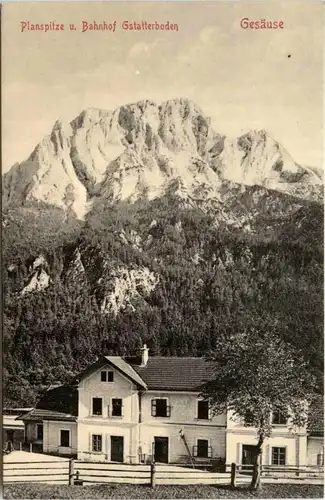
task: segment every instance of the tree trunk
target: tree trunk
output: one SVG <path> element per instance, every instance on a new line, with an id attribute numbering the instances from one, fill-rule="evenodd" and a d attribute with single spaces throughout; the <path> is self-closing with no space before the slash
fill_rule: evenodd
<path id="1" fill-rule="evenodd" d="M 250 489 L 254 490 L 258 489 L 260 485 L 261 473 L 261 463 L 262 447 L 264 440 L 264 436 L 260 435 L 258 443 L 256 447 L 256 451 L 254 461 L 253 471 L 252 476 L 252 480 L 250 485 Z"/>

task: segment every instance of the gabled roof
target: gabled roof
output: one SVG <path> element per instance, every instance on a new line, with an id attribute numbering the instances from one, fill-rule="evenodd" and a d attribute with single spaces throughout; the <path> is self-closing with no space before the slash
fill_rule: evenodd
<path id="1" fill-rule="evenodd" d="M 117 356 L 105 356 L 105 359 L 114 366 L 121 372 L 123 373 L 130 379 L 138 385 L 145 389 L 147 389 L 147 385 L 143 379 L 133 367 L 121 357 Z"/>
<path id="2" fill-rule="evenodd" d="M 38 421 L 38 422 L 46 420 L 55 421 L 76 421 L 77 417 L 75 415 L 67 414 L 60 412 L 51 410 L 41 409 L 35 408 L 30 412 L 20 418 L 20 420 L 33 421 Z"/>
<path id="3" fill-rule="evenodd" d="M 120 356 L 103 356 L 95 362 L 89 366 L 75 378 L 75 382 L 78 382 L 101 368 L 107 364 L 117 369 L 121 373 L 134 383 L 139 387 L 143 389 L 147 389 L 146 384 L 139 374 L 135 371 L 133 367 Z"/>
<path id="4" fill-rule="evenodd" d="M 213 377 L 214 372 L 212 363 L 207 361 L 203 358 L 193 357 L 149 357 L 146 367 L 135 363 L 134 357 L 132 366 L 145 382 L 149 390 L 187 391 L 199 392 L 202 384 Z M 129 358 L 129 362 L 132 362 L 132 358 Z"/>

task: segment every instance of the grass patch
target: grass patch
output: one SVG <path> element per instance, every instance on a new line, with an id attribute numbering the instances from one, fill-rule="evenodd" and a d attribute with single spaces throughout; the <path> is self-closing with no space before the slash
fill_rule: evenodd
<path id="1" fill-rule="evenodd" d="M 54 485 L 38 484 L 29 483 L 4 486 L 4 499 L 43 499 L 87 499 L 91 500 L 104 499 L 116 499 L 120 498 L 131 499 L 207 499 L 268 498 L 323 498 L 324 490 L 323 486 L 319 485 L 294 485 L 290 484 L 272 485 L 263 485 L 258 491 L 254 492 L 249 491 L 247 487 L 239 487 L 234 490 L 224 486 L 209 486 L 205 485 L 185 486 L 158 486 L 153 490 L 149 486 L 135 485 L 102 485 L 80 486 Z"/>

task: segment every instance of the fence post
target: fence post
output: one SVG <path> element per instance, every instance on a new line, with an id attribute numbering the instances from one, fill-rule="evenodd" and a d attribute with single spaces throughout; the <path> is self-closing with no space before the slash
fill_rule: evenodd
<path id="1" fill-rule="evenodd" d="M 74 485 L 74 460 L 72 457 L 69 461 L 69 486 Z"/>
<path id="2" fill-rule="evenodd" d="M 151 471 L 150 480 L 150 484 L 152 488 L 155 488 L 156 484 L 156 476 L 155 478 L 156 472 L 156 465 L 154 461 L 152 461 L 151 464 Z"/>
<path id="3" fill-rule="evenodd" d="M 252 488 L 255 489 L 259 486 L 261 478 L 262 468 L 263 467 L 259 464 L 261 463 L 256 463 L 253 465 L 252 484 L 256 485 Z"/>
<path id="4" fill-rule="evenodd" d="M 31 454 L 32 452 L 32 442 L 30 442 L 30 448 L 29 446 L 30 450 L 29 450 Z"/>
<path id="5" fill-rule="evenodd" d="M 231 488 L 235 488 L 236 486 L 236 476 L 237 468 L 236 463 L 232 463 L 231 466 Z"/>

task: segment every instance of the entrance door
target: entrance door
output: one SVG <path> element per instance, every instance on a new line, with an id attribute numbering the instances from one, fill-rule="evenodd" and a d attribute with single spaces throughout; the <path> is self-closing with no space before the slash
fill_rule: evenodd
<path id="1" fill-rule="evenodd" d="M 154 437 L 154 458 L 155 462 L 168 463 L 168 437 Z"/>
<path id="2" fill-rule="evenodd" d="M 111 436 L 111 461 L 118 462 L 123 462 L 124 460 L 124 440 L 123 436 Z"/>
<path id="3" fill-rule="evenodd" d="M 242 448 L 242 465 L 245 465 L 244 472 L 246 471 L 250 471 L 252 468 L 247 466 L 252 466 L 254 463 L 255 454 L 256 446 L 252 445 L 243 445 Z"/>

